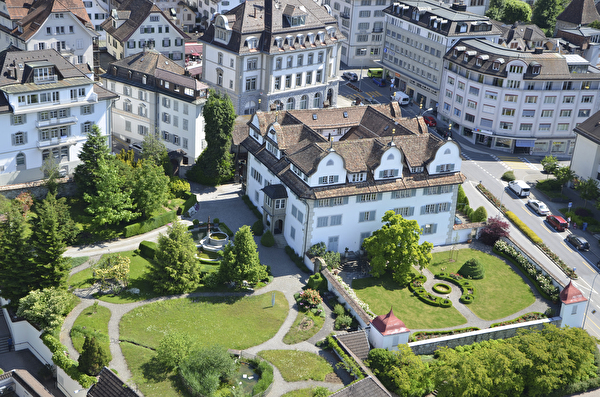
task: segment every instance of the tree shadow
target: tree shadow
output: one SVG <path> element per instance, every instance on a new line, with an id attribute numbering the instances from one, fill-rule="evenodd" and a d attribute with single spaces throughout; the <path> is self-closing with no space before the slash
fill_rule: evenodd
<path id="1" fill-rule="evenodd" d="M 162 382 L 168 378 L 169 372 L 158 360 L 156 356 L 154 356 L 147 362 L 141 365 L 142 372 L 145 378 L 153 382 Z"/>

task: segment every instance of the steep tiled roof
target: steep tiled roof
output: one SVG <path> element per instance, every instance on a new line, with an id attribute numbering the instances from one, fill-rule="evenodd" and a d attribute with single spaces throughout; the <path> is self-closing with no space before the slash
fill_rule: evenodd
<path id="1" fill-rule="evenodd" d="M 18 23 L 22 28 L 22 33 L 19 34 L 17 28 L 12 33 L 17 34 L 24 40 L 27 40 L 33 36 L 49 17 L 51 13 L 71 13 L 77 17 L 87 28 L 94 29 L 91 23 L 82 0 L 38 0 L 33 3 L 26 16 L 21 19 Z"/>
<path id="2" fill-rule="evenodd" d="M 563 12 L 556 17 L 557 21 L 562 21 L 571 23 L 577 25 L 586 25 L 600 19 L 600 16 L 596 8 L 593 0 L 572 0 L 563 11 Z"/>
<path id="3" fill-rule="evenodd" d="M 30 396 L 37 397 L 53 397 L 53 395 L 34 377 L 26 370 L 20 369 L 13 369 L 13 370 L 6 372 L 0 376 L 0 381 L 3 381 L 7 379 L 12 379 L 22 387 Z M 6 392 L 8 396 L 13 396 L 15 393 Z"/>
<path id="4" fill-rule="evenodd" d="M 93 88 L 94 92 L 98 95 L 98 100 L 114 99 L 118 99 L 119 97 L 118 95 L 98 85 L 99 84 L 94 84 Z"/>
<path id="5" fill-rule="evenodd" d="M 26 16 L 28 12 L 31 7 L 33 0 L 5 0 L 8 12 L 11 20 L 20 20 Z"/>
<path id="6" fill-rule="evenodd" d="M 364 378 L 359 381 L 355 382 L 344 388 L 330 395 L 331 397 L 335 396 L 336 397 L 391 397 L 391 395 L 380 383 L 376 381 L 373 377 L 369 376 Z"/>
<path id="7" fill-rule="evenodd" d="M 582 123 L 577 125 L 574 130 L 575 133 L 583 136 L 599 145 L 600 145 L 600 111 L 592 115 Z"/>
<path id="8" fill-rule="evenodd" d="M 370 349 L 370 345 L 365 330 L 358 330 L 358 331 L 341 334 L 336 335 L 336 338 L 340 341 L 362 361 L 366 361 Z"/>
<path id="9" fill-rule="evenodd" d="M 104 366 L 98 377 L 98 382 L 91 387 L 87 394 L 88 397 L 139 397 L 139 395 L 132 389 L 112 371 L 108 368 Z"/>
<path id="10" fill-rule="evenodd" d="M 380 315 L 373 319 L 371 323 L 382 335 L 391 335 L 400 333 L 409 332 L 409 330 L 404 323 L 393 314 L 392 308 L 389 313 L 385 315 Z"/>
<path id="11" fill-rule="evenodd" d="M 588 300 L 583 296 L 582 292 L 573 285 L 571 279 L 568 285 L 561 291 L 560 296 L 561 301 L 565 304 L 569 304 L 586 301 Z"/>

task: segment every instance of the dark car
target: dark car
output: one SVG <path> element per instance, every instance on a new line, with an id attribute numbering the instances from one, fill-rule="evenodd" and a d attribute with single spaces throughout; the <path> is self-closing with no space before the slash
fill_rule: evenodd
<path id="1" fill-rule="evenodd" d="M 384 87 L 388 84 L 386 84 L 386 80 L 384 78 L 374 77 L 373 79 L 373 83 L 380 87 Z"/>
<path id="2" fill-rule="evenodd" d="M 573 234 L 569 234 L 566 239 L 570 244 L 574 246 L 577 250 L 582 251 L 589 251 L 590 247 L 590 246 L 586 239 L 583 238 Z"/>
<path id="3" fill-rule="evenodd" d="M 463 223 L 461 219 L 457 216 L 455 216 L 454 224 L 457 225 L 459 225 Z"/>
<path id="4" fill-rule="evenodd" d="M 430 116 L 424 116 L 423 118 L 425 123 L 430 127 L 436 127 L 437 123 L 434 117 Z"/>

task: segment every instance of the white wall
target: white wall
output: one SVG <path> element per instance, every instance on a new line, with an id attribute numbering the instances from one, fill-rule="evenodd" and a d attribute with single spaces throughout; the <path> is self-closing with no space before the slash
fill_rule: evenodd
<path id="1" fill-rule="evenodd" d="M 25 320 L 16 322 L 13 322 L 7 310 L 3 308 L 3 314 L 10 331 L 13 341 L 15 351 L 17 351 L 29 349 L 31 353 L 35 355 L 43 364 L 52 363 L 52 353 L 48 347 L 44 345 L 40 337 L 43 332 L 38 330 Z"/>
<path id="2" fill-rule="evenodd" d="M 600 174 L 600 147 L 595 143 L 583 136 L 578 134 L 576 140 L 574 152 L 571 161 L 571 168 L 577 176 L 587 179 L 591 178 L 596 180 L 599 172 Z"/>
<path id="3" fill-rule="evenodd" d="M 79 397 L 86 396 L 89 389 L 85 389 L 77 382 L 68 376 L 65 371 L 61 368 L 57 366 L 57 385 L 67 396 L 72 397 Z M 76 390 L 79 393 L 75 393 Z"/>
<path id="4" fill-rule="evenodd" d="M 560 311 L 560 316 L 562 319 L 561 324 L 561 328 L 566 326 L 573 327 L 582 328 L 587 307 L 588 302 L 587 300 L 575 303 L 567 304 L 562 303 Z"/>

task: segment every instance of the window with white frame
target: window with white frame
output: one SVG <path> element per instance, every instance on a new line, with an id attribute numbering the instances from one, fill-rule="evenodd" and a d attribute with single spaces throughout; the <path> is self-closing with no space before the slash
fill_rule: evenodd
<path id="1" fill-rule="evenodd" d="M 361 222 L 374 221 L 375 219 L 376 211 L 374 210 L 370 211 L 359 212 L 359 222 Z"/>
<path id="2" fill-rule="evenodd" d="M 330 176 L 325 176 L 319 177 L 318 182 L 318 183 L 322 185 L 325 184 L 331 184 L 338 183 L 339 179 L 339 176 L 337 175 L 328 175 Z"/>
<path id="3" fill-rule="evenodd" d="M 437 224 L 426 224 L 422 226 L 422 232 L 424 235 L 437 233 L 436 232 L 437 226 Z"/>
<path id="4" fill-rule="evenodd" d="M 414 207 L 400 207 L 398 208 L 394 208 L 394 212 L 397 214 L 403 216 L 401 217 L 406 217 L 414 215 Z"/>
<path id="5" fill-rule="evenodd" d="M 368 202 L 377 201 L 379 198 L 379 194 L 377 193 L 370 193 L 366 194 L 358 195 L 356 201 L 357 199 L 357 203 L 361 203 Z"/>
<path id="6" fill-rule="evenodd" d="M 416 195 L 416 189 L 408 189 L 404 190 L 401 190 L 392 192 L 391 197 L 392 195 L 392 199 L 397 199 L 413 197 Z"/>

